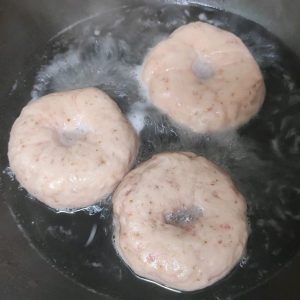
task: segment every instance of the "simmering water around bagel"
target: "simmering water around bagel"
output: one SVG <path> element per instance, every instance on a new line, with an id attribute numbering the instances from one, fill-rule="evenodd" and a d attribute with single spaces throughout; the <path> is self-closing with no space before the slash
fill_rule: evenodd
<path id="1" fill-rule="evenodd" d="M 79 24 L 62 33 L 47 44 L 42 65 L 32 88 L 32 97 L 36 98 L 51 92 L 90 86 L 100 87 L 112 97 L 135 125 L 140 134 L 142 144 L 138 161 L 142 161 L 161 151 L 189 150 L 205 156 L 224 168 L 231 174 L 237 186 L 247 200 L 251 232 L 246 256 L 232 274 L 210 290 L 202 292 L 203 297 L 210 296 L 225 298 L 254 287 L 269 277 L 288 261 L 300 247 L 296 237 L 299 227 L 300 206 L 293 201 L 299 197 L 300 186 L 297 179 L 300 174 L 299 144 L 298 140 L 300 129 L 299 123 L 300 87 L 296 71 L 299 67 L 299 61 L 279 41 L 258 25 L 234 15 L 203 7 L 167 6 L 163 7 L 150 7 L 122 8 Z M 263 72 L 267 87 L 267 96 L 265 104 L 257 117 L 240 130 L 204 136 L 196 135 L 172 125 L 168 118 L 149 105 L 136 77 L 145 56 L 151 48 L 179 26 L 198 20 L 206 21 L 235 33 L 243 40 L 255 57 Z M 111 208 L 109 202 L 100 207 L 89 208 L 93 215 L 81 211 L 74 214 L 56 214 L 32 200 L 19 201 L 14 197 L 9 203 L 18 221 L 34 244 L 52 264 L 84 285 L 97 291 L 110 290 L 131 299 L 141 299 L 147 292 L 155 298 L 160 297 L 161 290 L 135 278 L 119 260 L 111 246 Z M 25 195 L 24 191 L 18 190 L 17 185 L 7 177 L 7 186 L 12 187 L 17 195 Z M 165 299 L 177 298 L 173 293 L 165 291 Z"/>

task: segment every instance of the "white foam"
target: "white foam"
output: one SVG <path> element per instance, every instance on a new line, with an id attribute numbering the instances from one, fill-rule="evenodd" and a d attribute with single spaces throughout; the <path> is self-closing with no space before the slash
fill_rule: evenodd
<path id="1" fill-rule="evenodd" d="M 96 28 L 95 30 L 94 28 L 94 34 L 95 36 L 99 36 L 100 34 L 100 30 Z"/>
<path id="2" fill-rule="evenodd" d="M 102 204 L 96 204 L 88 207 L 76 209 L 72 209 L 68 208 L 64 209 L 54 210 L 58 213 L 64 213 L 73 214 L 78 212 L 81 211 L 88 213 L 90 215 L 94 215 L 100 212 L 104 209 L 101 205 Z"/>
<path id="3" fill-rule="evenodd" d="M 240 265 L 241 268 L 244 268 L 247 264 L 249 260 L 249 256 L 246 256 L 242 257 L 242 258 L 239 265 Z"/>
<path id="4" fill-rule="evenodd" d="M 198 15 L 198 19 L 201 21 L 207 21 L 208 19 L 206 14 L 205 13 L 201 13 Z"/>
<path id="5" fill-rule="evenodd" d="M 72 66 L 79 64 L 80 60 L 79 54 L 78 50 L 70 49 L 65 53 L 56 55 L 52 61 L 47 65 L 43 66 L 37 75 L 31 94 L 31 99 L 36 99 L 44 95 L 49 85 L 51 80 L 55 79 L 58 75 L 67 70 Z"/>
<path id="6" fill-rule="evenodd" d="M 13 181 L 15 180 L 15 175 L 11 168 L 8 166 L 1 172 L 6 175 L 10 178 L 11 181 Z"/>
<path id="7" fill-rule="evenodd" d="M 144 127 L 145 125 L 145 111 L 132 111 L 134 112 L 130 112 L 127 116 L 130 122 L 138 134 L 139 133 L 140 133 Z"/>

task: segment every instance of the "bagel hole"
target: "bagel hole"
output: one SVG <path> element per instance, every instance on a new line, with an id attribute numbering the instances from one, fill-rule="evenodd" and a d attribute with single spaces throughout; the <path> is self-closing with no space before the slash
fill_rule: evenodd
<path id="1" fill-rule="evenodd" d="M 80 141 L 84 141 L 88 132 L 86 129 L 78 127 L 79 128 L 69 129 L 65 129 L 59 132 L 58 133 L 58 139 L 60 144 L 66 147 L 70 147 L 74 145 L 78 142 Z"/>
<path id="2" fill-rule="evenodd" d="M 197 57 L 192 66 L 192 69 L 194 74 L 198 79 L 203 80 L 207 80 L 211 78 L 215 75 L 215 72 L 211 63 L 207 60 L 201 57 Z"/>
<path id="3" fill-rule="evenodd" d="M 164 215 L 165 223 L 167 224 L 176 226 L 181 227 L 186 227 L 187 225 L 191 225 L 197 222 L 203 215 L 203 211 L 200 207 L 194 206 L 187 208 L 176 209 L 171 212 Z"/>

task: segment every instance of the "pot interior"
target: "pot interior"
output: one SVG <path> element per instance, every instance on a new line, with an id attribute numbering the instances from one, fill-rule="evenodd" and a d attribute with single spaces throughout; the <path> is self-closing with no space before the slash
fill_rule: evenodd
<path id="1" fill-rule="evenodd" d="M 143 5 L 132 3 L 94 12 L 91 15 L 55 33 L 45 42 L 32 49 L 30 59 L 22 58 L 22 72 L 17 73 L 8 93 L 1 101 L 1 133 L 3 137 L 1 142 L 2 194 L 21 228 L 32 244 L 45 259 L 63 273 L 90 289 L 102 294 L 129 299 L 142 299 L 146 294 L 152 299 L 175 299 L 180 297 L 186 299 L 225 299 L 245 293 L 271 278 L 299 252 L 300 242 L 297 233 L 300 229 L 300 183 L 298 179 L 300 175 L 299 137 L 300 127 L 300 80 L 299 76 L 300 60 L 279 39 L 258 24 L 237 15 L 210 7 L 197 5 Z M 109 198 L 101 204 L 79 211 L 55 212 L 34 199 L 19 186 L 8 166 L 6 155 L 10 128 L 24 105 L 32 98 L 37 98 L 50 92 L 78 88 L 95 85 L 107 92 L 130 118 L 140 132 L 141 144 L 138 162 L 144 161 L 156 153 L 164 151 L 192 151 L 211 159 L 230 173 L 239 189 L 247 200 L 249 223 L 251 230 L 246 253 L 241 262 L 229 275 L 212 286 L 194 293 L 176 293 L 136 277 L 120 259 L 112 246 L 112 210 Z M 144 58 L 149 49 L 181 25 L 198 20 L 202 20 L 237 34 L 250 49 L 262 69 L 267 89 L 266 100 L 259 114 L 239 130 L 204 136 L 192 134 L 174 126 L 167 117 L 152 107 L 145 105 L 145 96 L 139 86 L 137 77 Z"/>

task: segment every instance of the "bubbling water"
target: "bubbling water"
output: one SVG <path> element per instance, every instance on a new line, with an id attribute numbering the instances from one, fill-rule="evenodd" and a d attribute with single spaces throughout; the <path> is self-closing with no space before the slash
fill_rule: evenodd
<path id="1" fill-rule="evenodd" d="M 211 290 L 203 291 L 203 295 L 213 295 L 215 299 L 229 297 L 256 286 L 282 267 L 300 248 L 296 233 L 299 228 L 300 214 L 299 200 L 300 186 L 298 180 L 300 173 L 300 117 L 300 81 L 296 74 L 300 62 L 278 40 L 257 24 L 228 13 L 201 7 L 169 5 L 165 6 L 140 6 L 132 8 L 121 8 L 104 16 L 97 14 L 68 27 L 49 42 L 45 54 L 46 60 L 37 75 L 31 94 L 33 100 L 51 92 L 93 86 L 101 88 L 116 101 L 140 135 L 141 145 L 137 162 L 141 162 L 162 151 L 191 151 L 209 158 L 228 172 L 247 201 L 251 231 L 247 248 L 247 254 L 232 273 Z M 199 19 L 237 34 L 249 48 L 262 69 L 267 88 L 266 100 L 260 113 L 243 128 L 209 135 L 197 135 L 172 123 L 169 118 L 148 103 L 147 94 L 140 81 L 140 74 L 144 58 L 151 48 L 180 26 Z M 13 196 L 9 203 L 19 222 L 37 247 L 59 268 L 85 285 L 101 292 L 105 290 L 116 291 L 130 299 L 140 299 L 147 293 L 155 298 L 160 298 L 159 291 L 133 277 L 115 254 L 111 244 L 112 226 L 111 198 L 79 211 L 63 210 L 56 214 L 31 198 L 23 202 Z M 6 169 L 9 188 L 12 184 L 13 173 Z M 175 294 L 165 292 L 164 298 L 173 299 Z M 18 189 L 16 183 L 16 192 L 23 197 L 24 191 Z M 180 220 L 187 215 L 174 214 Z M 191 299 L 200 297 L 196 294 L 190 295 Z M 13 85 L 12 91 L 19 88 Z"/>
<path id="2" fill-rule="evenodd" d="M 101 27 L 98 18 L 92 19 L 82 28 L 76 28 L 76 38 L 68 32 L 57 40 L 64 40 L 65 52 L 56 54 L 49 62 L 42 67 L 38 74 L 31 94 L 34 99 L 50 92 L 95 86 L 101 88 L 112 97 L 126 114 L 133 126 L 140 135 L 142 143 L 138 160 L 140 162 L 159 152 L 166 151 L 192 151 L 204 156 L 218 164 L 231 174 L 238 185 L 239 189 L 246 194 L 253 188 L 251 184 L 246 183 L 244 177 L 249 178 L 264 168 L 266 163 L 257 155 L 257 145 L 246 137 L 242 137 L 236 130 L 232 130 L 208 135 L 198 135 L 177 126 L 165 115 L 149 104 L 147 92 L 141 81 L 141 71 L 144 58 L 153 46 L 163 39 L 176 28 L 189 22 L 191 15 L 175 6 L 171 8 L 161 8 L 158 15 L 157 10 L 146 7 L 141 7 L 134 10 L 124 10 L 122 14 L 116 14 L 117 18 Z M 255 57 L 267 79 L 269 75 L 267 70 L 271 67 L 282 72 L 281 77 L 290 92 L 294 91 L 296 86 L 292 75 L 283 67 L 279 47 L 260 32 L 252 30 L 241 33 L 235 19 L 230 20 L 208 11 L 195 16 L 199 20 L 234 32 L 243 40 Z M 195 67 L 195 71 L 201 77 L 211 76 L 210 67 L 201 61 Z M 97 213 L 101 211 L 101 204 L 83 209 L 89 213 Z M 272 143 L 274 154 L 280 154 L 278 139 L 274 139 Z M 252 202 L 248 201 L 250 216 L 253 211 Z M 279 94 L 278 102 L 283 100 L 283 95 Z M 74 210 L 62 210 L 68 212 L 74 213 Z M 66 42 L 70 34 L 73 38 Z M 272 218 L 268 224 L 272 226 Z M 132 19 L 137 20 L 133 25 Z"/>

